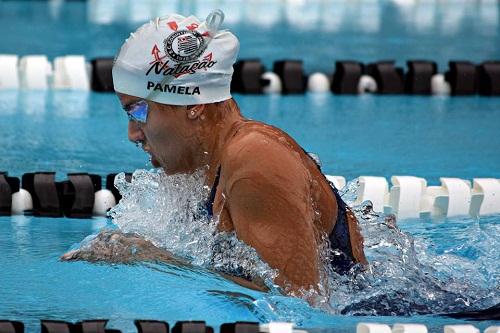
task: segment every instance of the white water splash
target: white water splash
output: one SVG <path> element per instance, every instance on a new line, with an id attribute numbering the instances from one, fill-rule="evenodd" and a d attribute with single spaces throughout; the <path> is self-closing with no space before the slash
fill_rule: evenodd
<path id="1" fill-rule="evenodd" d="M 373 315 L 408 315 L 424 313 L 443 313 L 468 309 L 470 304 L 475 308 L 484 308 L 500 302 L 495 286 L 498 282 L 498 264 L 492 264 L 492 258 L 497 254 L 490 246 L 499 243 L 494 240 L 481 241 L 484 256 L 479 260 L 470 260 L 449 252 L 439 255 L 429 252 L 431 245 L 419 238 L 415 239 L 397 228 L 395 217 L 374 213 L 369 202 L 352 208 L 358 218 L 364 239 L 365 253 L 370 263 L 368 271 L 355 267 L 349 275 L 337 275 L 328 264 L 330 251 L 326 239 L 321 250 L 326 269 L 318 291 L 302 291 L 302 297 L 322 310 L 334 313 Z M 123 231 L 137 233 L 155 244 L 196 265 L 235 275 L 262 278 L 274 291 L 254 303 L 256 313 L 264 313 L 267 318 L 293 318 L 295 322 L 300 322 L 303 313 L 294 308 L 295 303 L 282 297 L 271 282 L 277 273 L 260 259 L 254 249 L 239 241 L 234 233 L 217 233 L 217 220 L 213 220 L 207 215 L 204 205 L 210 191 L 205 185 L 202 171 L 189 175 L 166 176 L 161 170 L 150 171 L 137 170 L 128 184 L 123 173 L 116 178 L 115 184 L 124 198 L 110 213 L 114 223 Z M 347 185 L 341 195 L 349 206 L 355 201 L 358 185 L 356 179 Z M 478 242 L 485 232 L 479 232 L 474 238 Z"/>
<path id="2" fill-rule="evenodd" d="M 171 252 L 175 255 L 189 261 L 193 264 L 221 272 L 252 278 L 258 278 L 266 282 L 268 286 L 273 287 L 272 281 L 277 273 L 260 259 L 255 250 L 237 239 L 234 233 L 217 232 L 217 225 L 218 221 L 207 215 L 205 204 L 211 190 L 204 183 L 204 174 L 201 170 L 190 175 L 181 174 L 168 176 L 161 169 L 152 171 L 140 170 L 135 171 L 130 183 L 126 181 L 124 173 L 120 174 L 115 178 L 115 184 L 122 196 L 121 201 L 108 214 L 122 231 L 135 233 L 150 241 L 155 245 Z"/>
<path id="3" fill-rule="evenodd" d="M 331 272 L 329 282 L 330 304 L 334 312 L 339 313 L 362 315 L 407 315 L 433 313 L 445 313 L 453 311 L 470 310 L 469 305 L 476 309 L 489 307 L 498 303 L 500 299 L 496 290 L 498 282 L 491 279 L 491 274 L 498 276 L 498 254 L 492 256 L 491 247 L 497 242 L 484 236 L 480 243 L 485 244 L 488 250 L 484 252 L 482 258 L 475 260 L 449 253 L 438 255 L 428 250 L 433 246 L 423 239 L 413 237 L 399 229 L 394 216 L 374 212 L 369 201 L 357 206 L 353 206 L 353 210 L 359 221 L 363 236 L 365 253 L 369 262 L 369 269 L 364 271 L 354 270 L 353 274 L 341 276 Z M 344 188 L 342 196 L 348 205 L 352 205 L 355 200 L 359 181 L 353 180 Z"/>

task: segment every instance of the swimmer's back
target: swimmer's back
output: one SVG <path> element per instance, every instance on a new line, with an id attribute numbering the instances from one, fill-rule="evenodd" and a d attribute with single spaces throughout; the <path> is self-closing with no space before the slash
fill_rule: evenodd
<path id="1" fill-rule="evenodd" d="M 239 238 L 255 248 L 261 257 L 272 266 L 283 272 L 280 277 L 283 281 L 291 281 L 293 286 L 316 285 L 318 281 L 319 263 L 318 251 L 322 233 L 330 234 L 334 229 L 337 218 L 337 200 L 329 184 L 315 163 L 292 138 L 282 131 L 274 127 L 254 121 L 243 121 L 236 124 L 228 139 L 223 155 L 220 172 L 220 182 L 214 204 L 214 211 L 220 213 L 221 230 L 235 230 Z M 362 250 L 362 239 L 355 222 L 355 236 L 350 235 L 351 243 L 360 243 L 355 246 Z M 364 255 L 354 260 L 360 262 L 364 261 Z"/>
<path id="2" fill-rule="evenodd" d="M 286 133 L 278 128 L 256 121 L 246 121 L 237 128 L 233 140 L 237 141 L 244 147 L 254 144 L 258 144 L 260 150 L 254 158 L 256 163 L 260 163 L 264 160 L 280 159 L 276 155 L 282 155 L 291 156 L 296 161 L 296 165 L 305 172 L 303 174 L 295 172 L 298 178 L 302 175 L 306 177 L 305 181 L 310 185 L 311 191 L 311 199 L 318 203 L 316 208 L 322 218 L 314 220 L 317 225 L 318 229 L 329 234 L 333 229 L 337 213 L 337 208 L 336 199 L 332 192 L 328 183 L 316 164 L 296 141 Z M 274 172 L 281 175 L 292 172 L 291 165 L 275 164 L 271 168 L 267 168 L 266 172 Z M 292 187 L 292 182 L 287 186 Z"/>

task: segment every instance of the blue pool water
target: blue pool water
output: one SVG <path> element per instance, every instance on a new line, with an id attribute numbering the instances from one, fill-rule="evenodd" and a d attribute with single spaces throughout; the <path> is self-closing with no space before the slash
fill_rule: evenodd
<path id="1" fill-rule="evenodd" d="M 166 320 L 201 319 L 213 325 L 239 320 L 287 320 L 311 329 L 353 332 L 358 321 L 424 323 L 434 332 L 441 332 L 443 325 L 462 321 L 422 313 L 436 313 L 482 308 L 500 303 L 499 216 L 468 219 L 399 221 L 397 225 L 410 236 L 377 229 L 379 219 L 362 221 L 368 256 L 375 273 L 366 283 L 335 280 L 330 309 L 313 308 L 300 299 L 251 291 L 224 280 L 202 265 L 190 268 L 151 264 L 137 265 L 113 265 L 59 262 L 59 256 L 89 235 L 110 224 L 106 219 L 52 219 L 19 216 L 0 218 L 0 318 L 18 319 L 26 323 L 28 332 L 38 331 L 38 319 L 49 318 L 73 321 L 98 317 L 111 319 L 111 326 L 133 333 L 132 319 L 149 318 Z M 426 178 L 430 184 L 437 184 L 439 177 L 500 177 L 500 98 L 464 97 L 460 98 L 391 96 L 341 96 L 308 94 L 303 96 L 235 96 L 245 116 L 275 125 L 290 133 L 307 150 L 317 153 L 321 158 L 325 172 L 353 179 L 361 175 L 386 176 L 408 174 Z M 425 58 L 437 61 L 442 71 L 449 59 L 466 59 L 478 62 L 487 59 L 500 59 L 499 3 L 495 1 L 416 2 L 366 1 L 324 1 L 290 4 L 256 1 L 172 2 L 165 6 L 183 12 L 207 13 L 215 4 L 227 11 L 229 27 L 241 38 L 241 57 L 259 57 L 269 66 L 273 60 L 291 56 L 305 60 L 306 71 L 332 72 L 334 60 L 349 58 L 365 61 L 393 58 L 400 63 L 409 58 Z M 114 95 L 63 91 L 55 92 L 0 91 L 0 170 L 19 177 L 24 173 L 42 170 L 57 171 L 60 180 L 69 172 L 87 172 L 101 174 L 150 168 L 146 155 L 126 140 L 127 121 Z M 109 0 L 118 14 L 107 21 L 95 14 L 94 5 L 101 2 L 32 2 L 0 1 L 0 30 L 4 32 L 0 53 L 60 55 L 83 54 L 89 58 L 114 55 L 122 41 L 139 23 L 138 9 L 132 10 L 131 2 Z M 392 275 L 390 260 L 399 261 L 413 240 L 418 261 L 403 265 Z M 359 317 L 353 314 L 368 313 L 386 303 L 396 315 Z M 385 249 L 377 244 L 385 238 L 395 243 Z M 473 324 L 482 329 L 496 323 L 486 321 Z"/>
<path id="2" fill-rule="evenodd" d="M 462 59 L 477 62 L 500 58 L 499 34 L 500 6 L 496 0 L 472 1 L 465 0 L 441 1 L 399 1 L 301 0 L 279 1 L 244 0 L 166 1 L 147 0 L 141 1 L 94 0 L 80 2 L 40 1 L 30 2 L 28 6 L 25 1 L 0 1 L 0 24 L 3 34 L 0 52 L 24 55 L 29 54 L 46 54 L 50 58 L 67 54 L 82 54 L 90 57 L 114 56 L 125 38 L 141 24 L 149 18 L 176 12 L 204 17 L 214 8 L 222 8 L 226 13 L 226 24 L 241 40 L 241 58 L 259 58 L 269 67 L 274 60 L 291 57 L 304 60 L 307 72 L 317 71 L 332 72 L 335 60 L 352 59 L 366 62 L 384 59 L 396 59 L 401 66 L 408 59 L 430 59 L 438 62 L 439 68 L 444 72 L 450 59 Z"/>
<path id="3" fill-rule="evenodd" d="M 444 324 L 461 324 L 465 321 L 430 315 L 392 316 L 355 316 L 338 314 L 345 307 L 350 314 L 380 308 L 377 301 L 366 297 L 363 302 L 346 302 L 327 311 L 313 308 L 300 299 L 251 291 L 228 281 L 202 267 L 191 268 L 154 264 L 121 265 L 93 264 L 82 262 L 67 263 L 58 260 L 61 254 L 90 234 L 95 233 L 108 223 L 103 217 L 90 220 L 66 219 L 52 219 L 18 216 L 0 218 L 0 261 L 2 269 L 0 275 L 0 317 L 21 320 L 26 324 L 28 332 L 37 332 L 40 318 L 73 321 L 94 318 L 109 318 L 110 326 L 129 332 L 134 332 L 132 321 L 138 318 L 152 318 L 174 322 L 178 320 L 201 319 L 214 326 L 238 320 L 244 320 L 268 322 L 272 320 L 291 321 L 303 327 L 323 331 L 353 332 L 358 321 L 386 323 L 405 322 L 426 324 L 431 332 L 440 332 Z M 385 300 L 394 309 L 411 301 L 414 293 L 425 286 L 436 292 L 435 313 L 463 310 L 467 302 L 472 303 L 472 308 L 490 306 L 499 301 L 498 292 L 499 271 L 498 242 L 494 235 L 498 235 L 500 225 L 497 216 L 477 221 L 466 219 L 435 222 L 427 221 L 404 221 L 399 226 L 415 237 L 422 273 L 417 281 L 408 270 L 408 275 L 381 281 L 394 291 L 401 287 L 398 281 L 408 279 L 418 285 L 413 291 L 410 285 L 402 285 L 399 296 L 392 296 Z M 432 279 L 440 279 L 450 285 L 441 285 L 438 289 L 429 281 L 425 282 L 424 270 L 434 270 Z M 473 323 L 482 329 L 495 324 L 492 320 Z M 377 256 L 370 250 L 368 259 L 376 266 Z M 411 306 L 416 312 L 423 310 L 417 301 Z M 455 292 L 439 295 L 440 288 L 450 289 Z M 373 293 L 358 286 L 358 293 Z M 334 295 L 341 298 L 343 294 L 340 288 Z"/>
<path id="4" fill-rule="evenodd" d="M 500 98 L 469 97 L 465 98 L 383 96 L 338 96 L 329 94 L 322 96 L 313 95 L 297 96 L 235 96 L 245 116 L 277 126 L 288 132 L 307 150 L 319 154 L 325 173 L 339 175 L 352 179 L 362 175 L 385 176 L 408 174 L 426 178 L 431 183 L 439 183 L 439 177 L 458 177 L 469 179 L 476 177 L 500 178 L 500 136 L 498 130 L 500 123 Z M 120 108 L 117 98 L 111 94 L 68 92 L 0 92 L 0 128 L 3 148 L 1 169 L 17 176 L 36 170 L 50 170 L 60 172 L 62 177 L 69 172 L 87 172 L 105 174 L 150 167 L 145 154 L 127 140 L 127 118 Z"/>

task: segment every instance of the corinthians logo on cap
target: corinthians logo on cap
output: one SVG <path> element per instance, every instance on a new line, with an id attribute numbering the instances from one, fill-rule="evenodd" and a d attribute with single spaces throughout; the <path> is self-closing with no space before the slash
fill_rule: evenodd
<path id="1" fill-rule="evenodd" d="M 179 30 L 170 35 L 167 39 L 164 40 L 164 49 L 169 58 L 177 62 L 186 63 L 196 61 L 204 52 L 207 46 L 203 37 L 200 33 L 194 30 Z"/>
<path id="2" fill-rule="evenodd" d="M 167 24 L 170 28 L 175 31 L 163 40 L 165 55 L 161 56 L 158 46 L 155 43 L 151 51 L 154 60 L 148 64 L 151 65 L 144 75 L 148 76 L 151 73 L 158 75 L 179 77 L 186 74 L 194 74 L 200 70 L 206 71 L 214 66 L 217 62 L 213 57 L 212 51 L 209 54 L 203 55 L 207 48 L 209 42 L 203 37 L 210 36 L 210 32 L 199 33 L 196 29 L 199 24 L 193 23 L 182 30 L 178 30 L 178 26 L 175 21 L 167 22 Z M 172 61 L 163 59 L 169 57 Z"/>

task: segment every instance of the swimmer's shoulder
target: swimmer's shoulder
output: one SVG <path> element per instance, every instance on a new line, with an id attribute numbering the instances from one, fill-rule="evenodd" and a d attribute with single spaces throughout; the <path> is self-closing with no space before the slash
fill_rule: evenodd
<path id="1" fill-rule="evenodd" d="M 300 155 L 302 153 L 301 149 L 292 143 L 289 136 L 279 129 L 259 122 L 247 121 L 239 126 L 238 130 L 228 142 L 224 151 L 222 161 L 222 171 L 233 176 L 237 176 L 246 177 L 250 175 L 262 177 L 268 179 L 278 176 L 282 178 L 293 178 L 295 183 L 307 178 L 308 174 L 305 168 Z"/>
<path id="2" fill-rule="evenodd" d="M 270 125 L 255 121 L 249 121 L 247 120 L 239 125 L 232 141 L 231 149 L 233 148 L 232 153 L 235 153 L 234 149 L 238 146 L 249 147 L 253 147 L 253 153 L 261 157 L 273 158 L 272 153 L 277 152 L 282 153 L 277 156 L 285 157 L 286 155 L 296 160 L 301 160 L 301 164 L 307 169 L 313 178 L 322 183 L 329 189 L 329 185 L 315 161 L 307 153 L 294 139 L 281 129 Z"/>
<path id="3" fill-rule="evenodd" d="M 276 127 L 256 121 L 250 120 L 246 120 L 237 126 L 237 130 L 230 141 L 231 148 L 237 145 L 244 145 L 257 148 L 261 151 L 265 152 L 270 149 L 275 149 L 282 146 L 282 150 L 292 153 L 302 151 L 300 147 L 287 133 Z"/>
<path id="4" fill-rule="evenodd" d="M 315 163 L 295 140 L 283 131 L 275 127 L 255 121 L 249 121 L 242 125 L 230 143 L 224 159 L 223 171 L 226 175 L 231 174 L 231 178 L 236 179 L 247 177 L 258 178 L 272 184 L 273 187 L 278 186 L 290 191 L 304 195 L 306 199 L 313 198 L 321 214 L 321 218 L 318 222 L 318 229 L 330 232 L 336 219 L 337 211 L 336 200 L 329 183 Z"/>

